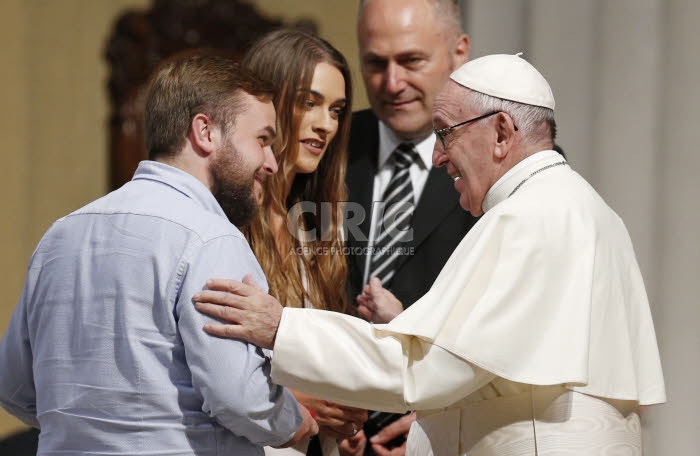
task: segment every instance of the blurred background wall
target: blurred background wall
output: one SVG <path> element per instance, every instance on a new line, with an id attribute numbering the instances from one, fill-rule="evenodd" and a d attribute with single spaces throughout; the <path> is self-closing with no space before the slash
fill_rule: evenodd
<path id="1" fill-rule="evenodd" d="M 573 166 L 586 177 L 625 221 L 632 236 L 649 293 L 667 382 L 668 404 L 650 408 L 644 416 L 647 455 L 697 454 L 700 444 L 700 340 L 700 237 L 699 233 L 700 157 L 697 150 L 700 62 L 696 52 L 700 47 L 700 2 L 668 0 L 463 0 L 464 24 L 472 40 L 472 58 L 486 54 L 524 52 L 524 57 L 534 63 L 551 83 L 556 98 L 559 140 Z M 41 235 L 57 218 L 104 194 L 108 188 L 108 98 L 106 86 L 108 69 L 102 53 L 115 20 L 126 8 L 143 9 L 150 6 L 150 0 L 4 0 L 0 2 L 0 41 L 1 45 L 0 98 L 5 106 L 0 115 L 3 177 L 0 181 L 0 203 L 2 207 L 0 274 L 5 285 L 0 289 L 0 335 L 4 331 L 22 288 L 27 262 Z M 287 23 L 307 18 L 317 23 L 319 34 L 340 48 L 354 68 L 357 109 L 368 106 L 359 74 L 354 24 L 357 6 L 356 0 L 251 0 L 261 13 Z M 24 427 L 0 409 L 0 438 Z"/>

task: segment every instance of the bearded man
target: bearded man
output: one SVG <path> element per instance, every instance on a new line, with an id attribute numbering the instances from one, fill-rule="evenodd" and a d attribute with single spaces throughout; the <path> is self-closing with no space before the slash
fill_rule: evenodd
<path id="1" fill-rule="evenodd" d="M 41 429 L 38 454 L 78 454 L 263 455 L 262 446 L 287 446 L 318 432 L 317 424 L 287 390 L 270 382 L 269 356 L 262 350 L 245 342 L 211 338 L 200 330 L 207 319 L 193 309 L 191 298 L 211 275 L 240 277 L 250 272 L 264 285 L 265 277 L 246 240 L 235 225 L 245 225 L 256 212 L 256 197 L 266 176 L 278 170 L 271 148 L 276 132 L 272 88 L 224 58 L 196 54 L 177 57 L 161 65 L 152 78 L 146 102 L 146 140 L 150 160 L 140 163 L 131 183 L 55 222 L 40 242 L 30 262 L 25 287 L 0 346 L 0 405 L 28 424 Z"/>

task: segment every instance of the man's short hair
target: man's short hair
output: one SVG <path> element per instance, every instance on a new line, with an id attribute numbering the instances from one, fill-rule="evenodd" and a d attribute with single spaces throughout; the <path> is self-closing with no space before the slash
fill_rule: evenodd
<path id="1" fill-rule="evenodd" d="M 275 92 L 274 86 L 268 82 L 261 80 L 249 70 L 242 68 L 229 58 L 204 51 L 190 51 L 165 60 L 152 74 L 147 92 L 145 112 L 145 125 L 146 147 L 151 160 L 160 157 L 173 157 L 183 148 L 193 117 L 198 114 L 205 114 L 221 128 L 223 135 L 235 122 L 236 117 L 242 109 L 241 96 L 243 92 L 247 93 L 262 101 L 271 101 Z"/>
<path id="2" fill-rule="evenodd" d="M 464 32 L 461 20 L 461 9 L 457 0 L 425 0 L 433 7 L 437 20 L 445 25 L 445 31 L 449 39 L 450 37 L 450 42 L 457 40 Z M 358 12 L 361 13 L 362 8 L 366 1 L 367 0 L 360 0 Z"/>
<path id="3" fill-rule="evenodd" d="M 455 41 L 464 33 L 462 23 L 461 10 L 457 0 L 431 0 L 438 20 L 445 24 L 447 35 L 450 38 L 450 42 Z"/>

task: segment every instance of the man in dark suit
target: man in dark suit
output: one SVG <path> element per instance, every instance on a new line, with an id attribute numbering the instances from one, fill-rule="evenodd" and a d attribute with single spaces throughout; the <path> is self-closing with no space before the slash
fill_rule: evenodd
<path id="1" fill-rule="evenodd" d="M 444 170 L 432 167 L 432 152 L 435 140 L 432 123 L 432 110 L 434 98 L 453 70 L 468 60 L 470 47 L 469 38 L 462 32 L 459 8 L 455 0 L 362 0 L 358 19 L 358 37 L 362 76 L 372 109 L 354 113 L 352 122 L 347 177 L 350 201 L 362 205 L 365 218 L 359 226 L 360 234 L 349 232 L 348 243 L 355 253 L 350 257 L 349 290 L 353 298 L 362 292 L 362 288 L 372 276 L 383 277 L 382 283 L 407 307 L 427 292 L 454 249 L 476 220 L 459 206 L 459 194 L 453 189 L 453 182 Z M 412 145 L 411 160 L 409 167 L 411 193 L 406 197 L 414 204 L 407 228 L 412 229 L 412 238 L 392 246 L 404 246 L 406 253 L 392 259 L 373 258 L 372 248 L 381 247 L 380 217 L 372 213 L 373 202 L 386 200 L 386 187 L 391 187 L 397 164 L 394 152 L 400 144 Z M 412 421 L 409 414 L 381 432 L 379 445 L 367 445 L 367 454 L 388 454 L 390 441 L 406 433 Z M 379 416 L 368 426 L 382 427 L 384 416 Z M 383 262 L 386 267 L 376 274 Z M 390 454 L 400 454 L 398 447 Z"/>
<path id="2" fill-rule="evenodd" d="M 353 247 L 371 247 L 378 228 L 371 215 L 373 201 L 384 201 L 383 194 L 392 176 L 392 152 L 400 143 L 411 143 L 417 153 L 410 169 L 415 207 L 410 223 L 414 238 L 403 245 L 413 248 L 412 254 L 402 255 L 395 267 L 394 275 L 386 285 L 407 308 L 428 290 L 450 254 L 476 220 L 460 208 L 452 181 L 444 170 L 432 167 L 432 151 L 435 140 L 432 124 L 432 109 L 434 98 L 453 70 L 469 59 L 469 38 L 461 31 L 459 8 L 453 0 L 363 0 L 358 19 L 358 34 L 362 75 L 372 109 L 354 113 L 350 141 L 350 155 L 347 174 L 350 201 L 361 204 L 365 211 L 365 217 L 359 228 L 363 235 L 357 236 L 349 235 L 349 245 Z M 372 272 L 371 260 L 364 253 L 351 256 L 350 284 L 353 295 L 359 294 Z"/>
<path id="3" fill-rule="evenodd" d="M 426 293 L 456 246 L 477 220 L 459 206 L 459 195 L 453 188 L 453 182 L 444 170 L 430 166 L 423 191 L 417 201 L 411 224 L 413 231 L 413 240 L 406 243 L 407 247 L 413 247 L 412 254 L 402 255 L 388 289 L 397 297 L 406 308 Z M 369 239 L 375 174 L 377 173 L 379 133 L 378 119 L 370 109 L 353 113 L 347 181 L 350 201 L 360 203 L 366 212 L 366 217 L 359 227 L 365 239 Z M 350 262 L 350 282 L 352 297 L 359 295 L 365 283 L 367 256 L 358 252 L 367 252 L 368 241 L 349 236 L 349 245 L 363 249 L 356 249 Z"/>

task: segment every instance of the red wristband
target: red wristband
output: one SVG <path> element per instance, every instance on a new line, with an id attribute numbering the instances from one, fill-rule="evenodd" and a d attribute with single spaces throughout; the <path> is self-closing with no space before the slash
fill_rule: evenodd
<path id="1" fill-rule="evenodd" d="M 307 409 L 309 413 L 314 420 L 316 420 L 316 416 L 314 412 L 312 411 L 314 410 L 308 409 Z"/>

